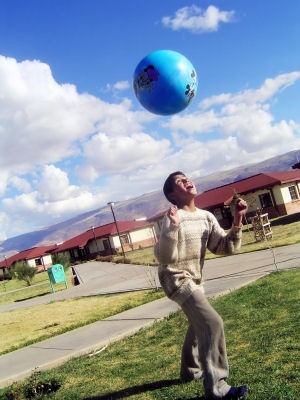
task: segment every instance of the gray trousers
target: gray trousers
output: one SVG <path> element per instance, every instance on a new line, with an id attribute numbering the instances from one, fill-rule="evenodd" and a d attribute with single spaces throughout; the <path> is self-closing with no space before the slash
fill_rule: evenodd
<path id="1" fill-rule="evenodd" d="M 193 292 L 181 306 L 188 319 L 189 324 L 182 350 L 181 369 L 181 378 L 184 380 L 197 380 L 203 377 L 204 381 L 205 395 L 216 396 L 216 398 L 226 395 L 230 388 L 226 382 L 229 372 L 225 341 L 223 320 L 220 316 L 209 303 L 201 289 Z"/>

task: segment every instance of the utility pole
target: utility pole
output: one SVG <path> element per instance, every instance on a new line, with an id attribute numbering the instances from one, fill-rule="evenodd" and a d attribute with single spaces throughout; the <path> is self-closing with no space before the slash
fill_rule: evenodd
<path id="1" fill-rule="evenodd" d="M 114 202 L 109 202 L 106 204 L 110 206 L 113 217 L 117 232 L 121 246 L 122 250 L 123 257 L 125 260 L 125 254 L 123 245 L 120 234 L 117 222 L 114 211 L 113 206 L 114 206 Z"/>

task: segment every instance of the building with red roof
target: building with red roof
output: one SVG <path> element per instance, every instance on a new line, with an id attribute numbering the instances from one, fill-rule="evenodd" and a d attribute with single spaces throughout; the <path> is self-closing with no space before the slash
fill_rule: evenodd
<path id="1" fill-rule="evenodd" d="M 154 228 L 151 222 L 141 220 L 143 221 L 118 221 L 90 229 L 66 241 L 57 247 L 54 252 L 58 254 L 61 253 L 67 253 L 71 261 L 71 262 L 90 259 L 94 257 L 98 254 L 103 256 L 130 251 L 141 248 L 153 246 L 156 240 Z"/>
<path id="2" fill-rule="evenodd" d="M 29 265 L 33 267 L 38 267 L 40 271 L 45 270 L 52 265 L 52 258 L 51 254 L 66 254 L 71 262 L 82 261 L 94 258 L 98 255 L 108 255 L 131 251 L 136 249 L 153 246 L 156 241 L 156 237 L 153 225 L 153 223 L 143 220 L 137 220 L 135 221 L 118 221 L 101 226 L 92 228 L 58 245 L 36 247 L 22 251 L 0 262 L 0 269 L 6 270 L 14 266 L 16 262 L 24 261 Z"/>
<path id="3" fill-rule="evenodd" d="M 232 216 L 232 201 L 235 195 L 241 196 L 247 201 L 249 208 L 247 218 L 255 215 L 258 211 L 269 214 L 269 218 L 274 218 L 276 217 L 300 212 L 300 170 L 294 170 L 292 171 L 287 171 L 268 173 L 261 173 L 244 179 L 203 192 L 196 197 L 195 202 L 197 207 L 210 211 L 216 216 L 221 226 L 226 229 L 231 226 Z M 165 211 L 148 220 L 155 224 L 156 234 L 159 236 L 161 221 L 165 213 Z"/>
<path id="4" fill-rule="evenodd" d="M 262 173 L 225 185 L 206 191 L 197 196 L 195 202 L 197 207 L 211 211 L 217 218 L 222 226 L 226 228 L 231 225 L 231 214 L 230 206 L 235 195 L 242 196 L 247 202 L 249 207 L 247 217 L 253 216 L 257 211 L 267 213 L 271 218 L 300 212 L 300 170 L 286 171 L 270 173 Z"/>
<path id="5" fill-rule="evenodd" d="M 7 258 L 0 262 L 0 269 L 6 269 L 11 268 L 18 262 L 26 262 L 29 266 L 33 267 L 37 267 L 39 271 L 45 270 L 52 265 L 52 259 L 51 254 L 56 247 L 56 245 L 51 245 L 49 246 L 43 246 L 30 248 L 17 253 Z"/>

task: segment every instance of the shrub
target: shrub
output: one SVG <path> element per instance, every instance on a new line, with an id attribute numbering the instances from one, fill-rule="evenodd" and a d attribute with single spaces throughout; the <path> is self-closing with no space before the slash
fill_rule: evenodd
<path id="1" fill-rule="evenodd" d="M 63 265 L 65 271 L 67 271 L 69 269 L 70 265 L 70 261 L 69 257 L 65 254 L 53 254 L 52 256 L 53 264 L 59 264 Z"/>
<path id="2" fill-rule="evenodd" d="M 123 257 L 125 258 L 120 258 L 114 261 L 116 264 L 120 264 L 118 263 L 125 264 L 131 264 L 131 260 L 129 258 Z"/>
<path id="3" fill-rule="evenodd" d="M 41 398 L 41 396 L 48 395 L 54 392 L 55 392 L 61 387 L 61 383 L 56 379 L 49 379 L 44 381 L 40 381 L 39 378 L 39 374 L 37 373 L 30 378 L 29 382 L 25 388 L 24 392 L 26 399 L 39 398 Z"/>
<path id="4" fill-rule="evenodd" d="M 111 262 L 113 261 L 113 256 L 111 255 L 103 256 L 97 255 L 96 260 L 96 261 Z"/>
<path id="5" fill-rule="evenodd" d="M 22 280 L 26 282 L 27 286 L 31 286 L 33 280 L 35 276 L 38 271 L 38 268 L 29 266 L 26 262 L 22 261 L 23 262 L 17 262 L 13 268 L 11 270 L 12 277 L 15 279 Z"/>
<path id="6" fill-rule="evenodd" d="M 0 281 L 11 280 L 12 278 L 12 276 L 10 270 L 6 271 L 4 271 L 4 275 L 0 273 Z"/>

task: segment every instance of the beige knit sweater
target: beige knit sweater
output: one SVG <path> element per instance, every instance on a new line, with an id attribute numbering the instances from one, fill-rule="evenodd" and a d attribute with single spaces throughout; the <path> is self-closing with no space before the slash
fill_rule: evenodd
<path id="1" fill-rule="evenodd" d="M 219 255 L 228 255 L 233 254 L 241 247 L 241 239 L 242 233 L 240 228 L 233 227 L 226 233 L 220 226 L 213 214 L 207 211 L 203 210 L 197 208 L 195 212 L 189 212 L 182 209 L 178 210 L 179 216 L 179 225 L 176 225 L 171 222 L 168 216 L 164 216 L 160 237 L 155 249 L 155 255 L 160 264 L 158 271 L 160 282 L 167 296 L 181 305 L 193 291 L 202 286 L 202 272 L 205 254 L 207 248 L 212 252 Z"/>

